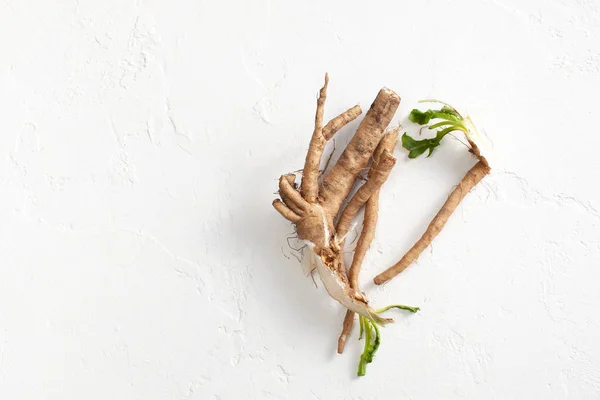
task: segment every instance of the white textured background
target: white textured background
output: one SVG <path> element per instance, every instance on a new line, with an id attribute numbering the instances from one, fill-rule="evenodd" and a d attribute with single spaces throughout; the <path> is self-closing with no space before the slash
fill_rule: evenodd
<path id="1" fill-rule="evenodd" d="M 0 8 L 0 398 L 5 399 L 523 399 L 600 399 L 600 202 L 597 111 L 600 107 L 600 8 L 596 0 L 344 1 L 61 1 L 2 0 Z M 344 356 L 334 353 L 344 311 L 304 276 L 285 239 L 293 230 L 271 207 L 278 175 L 301 168 L 312 128 L 316 95 L 326 70 L 332 75 L 325 116 L 330 117 L 359 102 L 365 110 L 384 84 L 403 97 L 396 121 L 401 121 L 419 98 L 436 96 L 468 110 L 491 140 L 502 164 L 467 198 L 434 244 L 415 265 L 383 288 L 368 284 L 373 276 L 404 254 L 473 162 L 458 142 L 448 140 L 432 158 L 408 161 L 404 150 L 397 148 L 398 164 L 382 194 L 380 224 L 361 278 L 375 307 L 395 302 L 421 306 L 419 315 L 397 315 L 397 323 L 383 330 L 383 343 L 365 378 L 354 377 L 361 346 L 354 335 Z M 341 132 L 338 150 L 357 126 L 356 122 Z"/>

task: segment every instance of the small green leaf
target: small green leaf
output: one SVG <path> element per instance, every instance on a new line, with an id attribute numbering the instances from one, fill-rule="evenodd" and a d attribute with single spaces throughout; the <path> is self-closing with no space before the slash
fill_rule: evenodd
<path id="1" fill-rule="evenodd" d="M 402 146 L 409 151 L 414 149 L 417 148 L 422 145 L 422 141 L 418 141 L 414 139 L 405 133 L 404 133 L 401 139 L 402 141 Z"/>
<path id="2" fill-rule="evenodd" d="M 439 146 L 445 135 L 453 131 L 461 131 L 469 134 L 468 129 L 465 124 L 462 116 L 453 108 L 445 104 L 440 110 L 433 110 L 421 111 L 417 109 L 413 109 L 408 118 L 413 122 L 423 125 L 427 124 L 434 119 L 440 119 L 441 121 L 427 127 L 432 130 L 439 128 L 444 128 L 436 131 L 436 137 L 427 139 L 417 140 L 404 133 L 402 137 L 402 146 L 409 151 L 408 157 L 412 159 L 416 158 L 428 151 L 427 157 L 431 156 L 435 148 Z"/>
<path id="3" fill-rule="evenodd" d="M 429 110 L 425 112 L 423 112 L 417 109 L 413 109 L 409 115 L 409 120 L 414 123 L 416 123 L 420 125 L 424 125 L 428 123 L 433 117 L 432 112 L 433 114 L 432 110 Z"/>
<path id="4" fill-rule="evenodd" d="M 430 154 L 431 154 L 431 150 L 426 144 L 425 146 L 421 146 L 410 151 L 409 154 L 409 158 L 413 159 L 418 157 L 418 156 L 422 154 L 428 149 L 430 150 Z"/>
<path id="5" fill-rule="evenodd" d="M 424 125 L 429 123 L 433 119 L 441 119 L 446 121 L 461 122 L 463 118 L 455 110 L 449 107 L 444 106 L 441 110 L 433 110 L 431 109 L 424 112 L 417 109 L 413 109 L 409 115 L 409 120 L 420 125 Z"/>
<path id="6" fill-rule="evenodd" d="M 405 310 L 410 312 L 415 313 L 421 309 L 419 307 L 415 307 L 397 304 L 393 304 L 383 308 L 379 310 L 377 310 L 377 314 L 382 313 L 391 309 L 394 308 Z"/>
<path id="7" fill-rule="evenodd" d="M 440 111 L 447 115 L 452 116 L 458 121 L 462 121 L 463 119 L 463 117 L 453 108 L 447 105 L 444 105 Z"/>
<path id="8" fill-rule="evenodd" d="M 359 325 L 360 329 L 359 336 L 359 340 L 361 340 L 363 336 L 364 330 L 364 320 L 361 316 L 359 319 Z"/>
<path id="9" fill-rule="evenodd" d="M 402 137 L 402 145 L 405 149 L 409 150 L 409 158 L 413 159 L 421 155 L 427 150 L 429 150 L 429 155 L 431 155 L 433 149 L 439 145 L 441 139 L 436 138 L 428 139 L 416 140 L 404 133 Z"/>

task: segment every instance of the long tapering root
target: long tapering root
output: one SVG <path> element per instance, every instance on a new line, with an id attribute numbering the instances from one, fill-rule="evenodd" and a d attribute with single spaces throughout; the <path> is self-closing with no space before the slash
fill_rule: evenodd
<path id="1" fill-rule="evenodd" d="M 351 287 L 358 288 L 358 279 L 361 266 L 367 251 L 373 241 L 378 218 L 379 198 L 380 190 L 377 190 L 369 199 L 366 203 L 365 210 L 363 228 L 355 249 L 351 265 L 349 269 L 349 280 Z M 373 176 L 377 176 L 377 171 L 382 170 L 381 162 L 383 155 L 387 152 L 393 152 L 397 142 L 400 129 L 396 128 L 384 136 L 375 152 L 373 164 L 369 172 L 369 180 Z"/>
<path id="2" fill-rule="evenodd" d="M 315 203 L 318 195 L 318 184 L 319 170 L 321 158 L 327 141 L 323 135 L 323 122 L 324 108 L 329 78 L 326 72 L 324 85 L 321 89 L 317 103 L 317 107 L 315 119 L 315 126 L 305 161 L 301 186 L 301 192 L 303 197 L 310 203 Z"/>
<path id="3" fill-rule="evenodd" d="M 349 284 L 352 289 L 358 290 L 359 285 L 358 281 L 360 269 L 367 251 L 373 241 L 378 217 L 379 198 L 380 188 L 383 183 L 382 181 L 377 189 L 366 202 L 363 226 L 353 257 L 351 266 L 348 271 Z M 374 154 L 374 159 L 368 174 L 370 180 L 381 175 L 377 173 L 383 168 L 382 159 L 388 154 L 392 153 L 396 144 L 398 136 L 398 129 L 394 129 L 383 137 Z M 343 353 L 347 337 L 350 335 L 354 322 L 354 312 L 347 310 L 346 316 L 344 320 L 342 331 L 338 340 L 338 354 Z M 388 178 L 386 174 L 384 181 Z"/>
<path id="4" fill-rule="evenodd" d="M 342 354 L 344 350 L 346 341 L 350 334 L 354 323 L 354 319 L 355 313 L 348 309 L 345 316 L 343 324 L 343 329 L 341 334 L 338 340 L 337 351 L 340 354 Z"/>
<path id="5" fill-rule="evenodd" d="M 477 162 L 477 164 L 468 171 L 459 184 L 452 192 L 443 206 L 431 222 L 423 235 L 403 257 L 394 265 L 374 278 L 374 283 L 378 285 L 385 283 L 403 271 L 416 260 L 423 251 L 430 245 L 433 240 L 440 232 L 452 214 L 466 195 L 475 186 L 490 172 L 490 167 L 484 159 Z"/>
<path id="6" fill-rule="evenodd" d="M 378 217 L 379 195 L 379 189 L 368 201 L 365 206 L 364 222 L 362 231 L 357 243 L 350 268 L 348 272 L 349 280 L 351 287 L 358 288 L 358 284 L 359 272 L 367 252 L 374 238 L 376 225 Z"/>
<path id="7" fill-rule="evenodd" d="M 386 150 L 383 154 L 379 162 L 376 166 L 375 172 L 371 176 L 366 183 L 362 185 L 348 203 L 339 219 L 336 232 L 340 236 L 344 236 L 348 231 L 351 222 L 360 209 L 383 184 L 387 179 L 396 161 L 389 151 Z"/>
<path id="8" fill-rule="evenodd" d="M 374 193 L 376 193 L 387 179 L 396 161 L 392 154 L 394 148 L 398 137 L 398 129 L 396 128 L 384 136 L 375 150 L 372 163 L 368 173 L 368 179 L 366 183 L 361 186 L 345 207 L 338 221 L 337 228 L 337 233 L 339 237 L 345 236 L 348 231 L 351 222 L 363 205 L 367 203 Z"/>

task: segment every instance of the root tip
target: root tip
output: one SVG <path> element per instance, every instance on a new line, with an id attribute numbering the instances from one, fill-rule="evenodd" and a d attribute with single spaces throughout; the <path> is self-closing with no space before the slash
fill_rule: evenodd
<path id="1" fill-rule="evenodd" d="M 339 354 L 343 354 L 345 347 L 346 339 L 347 339 L 346 335 L 342 335 L 338 340 L 337 353 Z"/>
<path id="2" fill-rule="evenodd" d="M 380 285 L 388 281 L 388 279 L 382 278 L 378 276 L 374 278 L 373 281 L 376 285 Z"/>

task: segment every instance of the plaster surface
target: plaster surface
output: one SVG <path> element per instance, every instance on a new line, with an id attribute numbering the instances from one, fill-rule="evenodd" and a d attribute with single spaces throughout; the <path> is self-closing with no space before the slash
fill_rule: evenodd
<path id="1" fill-rule="evenodd" d="M 600 107 L 600 6 L 593 0 L 347 1 L 167 1 L 5 0 L 0 2 L 0 389 L 1 399 L 319 399 L 501 399 L 600 399 L 600 211 L 598 111 Z M 328 119 L 358 102 L 366 110 L 380 88 L 387 85 L 403 98 L 395 120 L 414 136 L 418 129 L 404 119 L 420 98 L 439 98 L 469 112 L 493 146 L 498 163 L 492 174 L 470 193 L 434 243 L 406 272 L 381 288 L 370 283 L 373 276 L 397 260 L 413 243 L 473 162 L 459 142 L 448 139 L 430 159 L 409 160 L 400 145 L 395 152 L 398 162 L 382 192 L 379 226 L 361 275 L 363 286 L 375 307 L 397 302 L 422 307 L 418 315 L 395 314 L 396 323 L 384 329 L 380 350 L 364 378 L 355 377 L 361 346 L 355 330 L 343 356 L 334 352 L 344 310 L 303 274 L 286 239 L 293 235 L 292 226 L 271 209 L 278 175 L 301 168 L 313 126 L 316 97 L 326 70 L 331 78 L 325 114 Z M 338 152 L 356 128 L 358 120 L 339 133 Z"/>

